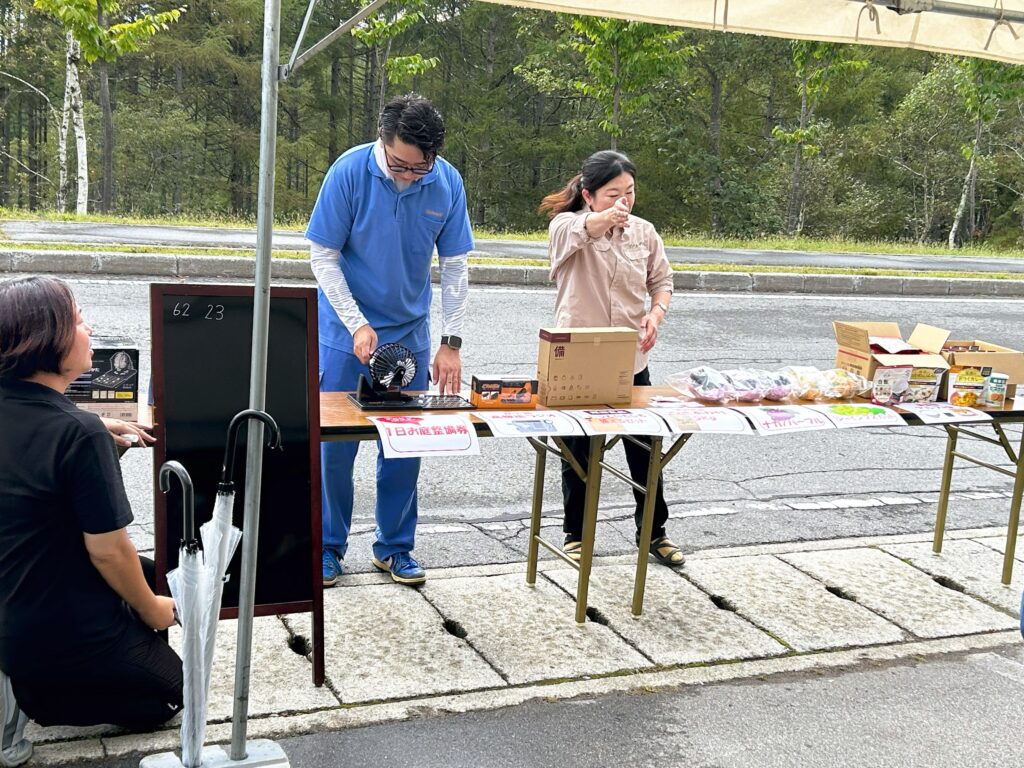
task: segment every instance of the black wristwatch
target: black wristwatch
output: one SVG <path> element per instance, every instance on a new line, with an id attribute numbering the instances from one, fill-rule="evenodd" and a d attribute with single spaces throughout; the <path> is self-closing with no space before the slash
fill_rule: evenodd
<path id="1" fill-rule="evenodd" d="M 457 350 L 461 349 L 462 343 L 461 337 L 453 335 L 442 335 L 440 341 L 441 344 L 447 346 L 452 349 Z"/>

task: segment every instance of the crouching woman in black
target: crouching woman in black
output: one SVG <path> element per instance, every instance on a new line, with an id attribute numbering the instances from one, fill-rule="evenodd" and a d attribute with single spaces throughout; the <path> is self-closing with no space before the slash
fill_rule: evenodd
<path id="1" fill-rule="evenodd" d="M 182 707 L 181 659 L 158 633 L 174 623 L 173 600 L 154 594 L 154 563 L 139 556 L 125 529 L 133 517 L 123 484 L 113 437 L 98 417 L 75 407 L 63 394 L 69 383 L 91 367 L 90 329 L 66 284 L 50 277 L 30 277 L 0 282 L 0 707 L 4 726 L 18 726 L 18 708 L 41 725 L 115 724 L 135 730 L 151 730 L 174 716 Z M 19 744 L 4 741 L 6 764 L 15 762 Z"/>

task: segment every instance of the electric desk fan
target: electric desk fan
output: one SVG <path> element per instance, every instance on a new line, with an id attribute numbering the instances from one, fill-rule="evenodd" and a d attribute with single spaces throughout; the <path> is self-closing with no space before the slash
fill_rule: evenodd
<path id="1" fill-rule="evenodd" d="M 371 355 L 368 364 L 371 380 L 360 374 L 356 392 L 348 397 L 363 410 L 441 410 L 470 409 L 474 407 L 468 400 L 456 395 L 406 394 L 401 390 L 414 379 L 417 369 L 415 354 L 399 343 L 386 343 L 377 348 Z"/>

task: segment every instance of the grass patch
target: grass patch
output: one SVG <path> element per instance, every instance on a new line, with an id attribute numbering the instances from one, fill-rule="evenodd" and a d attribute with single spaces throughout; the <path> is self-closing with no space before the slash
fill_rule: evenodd
<path id="1" fill-rule="evenodd" d="M 705 264 L 672 264 L 673 271 L 686 272 L 786 273 L 791 274 L 850 275 L 931 278 L 982 279 L 1020 280 L 1024 278 L 1021 273 L 994 272 L 937 271 L 923 271 L 873 268 L 813 267 L 796 266 L 796 267 L 764 265 Z"/>
<path id="2" fill-rule="evenodd" d="M 208 256 L 254 258 L 256 252 L 252 249 L 228 248 L 224 247 L 205 247 L 142 245 L 93 244 L 56 242 L 50 243 L 26 242 L 17 242 L 8 240 L 0 247 L 0 251 L 22 250 L 35 251 L 52 251 L 145 254 L 163 254 L 197 256 Z M 308 251 L 286 250 L 272 250 L 272 257 L 277 258 L 297 260 L 308 260 Z"/>
<path id="3" fill-rule="evenodd" d="M 0 207 L 0 220 L 99 223 L 115 224 L 128 226 L 137 225 L 182 226 L 253 229 L 256 225 L 256 218 L 211 213 L 199 214 L 187 214 L 156 216 L 92 213 L 82 216 L 72 213 L 58 213 L 51 211 L 29 211 L 16 208 Z M 287 219 L 275 221 L 274 228 L 287 231 L 305 231 L 306 221 Z"/>
<path id="4" fill-rule="evenodd" d="M 938 244 L 920 245 L 916 243 L 895 241 L 861 241 L 838 238 L 814 238 L 771 236 L 747 239 L 735 238 L 712 238 L 705 235 L 671 234 L 664 235 L 665 245 L 685 247 L 717 249 L 761 250 L 838 253 L 912 255 L 947 257 L 974 257 L 1024 259 L 1024 249 L 1003 249 L 988 247 L 982 244 L 964 246 L 951 251 Z"/>

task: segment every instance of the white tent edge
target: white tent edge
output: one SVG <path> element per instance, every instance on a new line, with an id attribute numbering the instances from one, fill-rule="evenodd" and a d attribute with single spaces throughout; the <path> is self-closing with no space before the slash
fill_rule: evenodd
<path id="1" fill-rule="evenodd" d="M 784 0 L 590 0 L 478 0 L 486 3 L 572 14 L 593 15 L 649 23 L 781 38 L 905 48 L 930 52 L 983 58 L 1011 64 L 1024 64 L 1024 0 L 975 0 L 963 0 L 955 3 L 933 0 L 932 5 L 946 9 L 900 15 L 886 7 L 886 0 Z"/>

